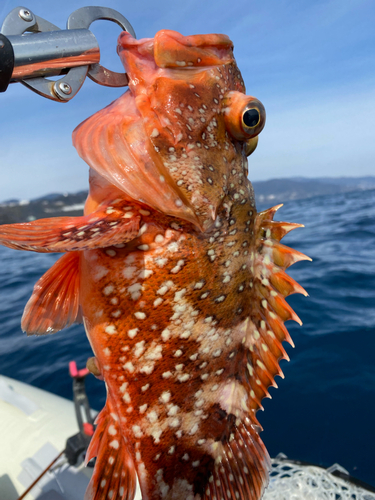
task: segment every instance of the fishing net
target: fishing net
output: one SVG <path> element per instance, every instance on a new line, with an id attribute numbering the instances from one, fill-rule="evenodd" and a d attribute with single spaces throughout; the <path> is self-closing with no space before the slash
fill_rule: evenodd
<path id="1" fill-rule="evenodd" d="M 270 483 L 263 497 L 263 500 L 375 500 L 375 494 L 365 489 L 337 476 L 333 475 L 335 471 L 342 475 L 350 477 L 345 469 L 335 464 L 327 470 L 316 466 L 308 465 L 303 465 L 278 457 L 272 460 L 272 469 L 270 479 Z"/>

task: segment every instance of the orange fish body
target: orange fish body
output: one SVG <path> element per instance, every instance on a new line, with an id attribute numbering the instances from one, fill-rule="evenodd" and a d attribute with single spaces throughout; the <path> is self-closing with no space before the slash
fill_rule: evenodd
<path id="1" fill-rule="evenodd" d="M 29 333 L 41 334 L 61 329 L 82 318 L 96 358 L 95 365 L 107 384 L 108 396 L 86 458 L 98 457 L 86 499 L 133 500 L 137 473 L 143 500 L 260 499 L 267 484 L 269 457 L 259 435 L 260 428 L 255 415 L 276 375 L 282 375 L 278 361 L 287 356 L 281 344 L 290 339 L 283 322 L 289 319 L 299 320 L 283 298 L 291 293 L 305 291 L 283 272 L 290 264 L 307 257 L 278 243 L 285 234 L 299 225 L 272 221 L 276 208 L 257 214 L 252 187 L 247 177 L 247 155 L 254 151 L 257 136 L 266 122 L 262 103 L 244 94 L 244 83 L 234 60 L 231 41 L 224 35 L 204 35 L 185 37 L 173 31 L 160 31 L 153 39 L 135 40 L 125 32 L 119 38 L 119 51 L 129 78 L 129 92 L 79 126 L 74 133 L 74 143 L 81 157 L 90 165 L 90 192 L 83 217 L 45 220 L 1 227 L 0 243 L 19 249 L 68 252 L 38 281 L 23 317 L 22 327 Z"/>

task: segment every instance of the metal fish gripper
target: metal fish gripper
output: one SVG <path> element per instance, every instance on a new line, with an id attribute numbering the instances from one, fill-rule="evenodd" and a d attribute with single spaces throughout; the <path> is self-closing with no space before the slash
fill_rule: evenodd
<path id="1" fill-rule="evenodd" d="M 46 20 L 36 15 L 29 9 L 25 7 L 17 7 L 10 12 L 5 19 L 0 30 L 0 92 L 5 92 L 10 83 L 20 82 L 30 89 L 42 96 L 58 102 L 69 102 L 78 92 L 87 76 L 100 85 L 112 87 L 122 87 L 128 84 L 127 74 L 114 72 L 103 67 L 100 63 L 100 49 L 96 38 L 89 28 L 92 23 L 97 20 L 107 20 L 115 23 L 135 37 L 135 33 L 129 21 L 120 13 L 110 8 L 104 7 L 84 7 L 77 10 L 70 15 L 67 22 L 67 28 L 63 30 Z M 62 76 L 57 81 L 48 79 L 52 76 Z"/>

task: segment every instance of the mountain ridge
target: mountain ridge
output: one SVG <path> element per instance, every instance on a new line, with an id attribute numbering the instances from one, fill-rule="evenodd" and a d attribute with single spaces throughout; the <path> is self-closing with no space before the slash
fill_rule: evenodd
<path id="1" fill-rule="evenodd" d="M 269 203 L 274 205 L 294 200 L 361 190 L 375 189 L 375 176 L 366 176 L 366 177 L 312 178 L 296 177 L 288 178 L 272 179 L 265 181 L 256 181 L 252 182 L 254 189 L 257 203 L 261 205 Z M 9 199 L 0 203 L 0 224 L 5 224 L 30 221 L 41 218 L 64 216 L 75 216 L 82 215 L 85 200 L 88 192 L 84 190 L 76 193 L 52 193 L 30 200 Z"/>

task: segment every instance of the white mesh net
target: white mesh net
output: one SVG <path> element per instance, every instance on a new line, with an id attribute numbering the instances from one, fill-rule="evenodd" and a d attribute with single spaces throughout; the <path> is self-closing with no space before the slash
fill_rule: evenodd
<path id="1" fill-rule="evenodd" d="M 336 477 L 329 472 L 335 470 L 347 472 L 339 466 L 334 466 L 327 470 L 315 466 L 305 465 L 299 465 L 285 459 L 279 460 L 277 458 L 272 460 L 272 470 L 270 479 L 270 483 L 263 497 L 263 500 L 375 500 L 375 493 L 372 493 L 343 479 Z"/>

